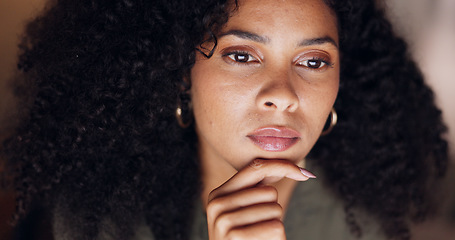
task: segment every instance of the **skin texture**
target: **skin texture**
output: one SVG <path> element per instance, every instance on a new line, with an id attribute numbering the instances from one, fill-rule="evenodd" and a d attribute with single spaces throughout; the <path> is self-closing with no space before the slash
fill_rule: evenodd
<path id="1" fill-rule="evenodd" d="M 68 220 L 63 230 L 78 240 L 95 239 L 100 231 L 109 231 L 118 239 L 131 239 L 139 221 L 144 220 L 157 239 L 189 239 L 194 206 L 201 196 L 202 182 L 208 190 L 203 197 L 206 201 L 210 192 L 232 176 L 223 176 L 224 171 L 201 173 L 210 161 L 201 163 L 197 150 L 198 142 L 194 127 L 180 128 L 174 116 L 184 78 L 191 80 L 189 75 L 198 53 L 194 49 L 204 43 L 211 33 L 219 34 L 230 16 L 236 15 L 224 0 L 183 1 L 179 0 L 118 0 L 108 4 L 100 0 L 77 1 L 63 0 L 56 2 L 29 24 L 22 38 L 17 77 L 14 82 L 25 113 L 16 134 L 7 140 L 0 150 L 7 160 L 5 173 L 16 176 L 12 187 L 17 190 L 17 217 L 24 217 L 40 200 L 51 213 Z M 443 139 L 444 128 L 439 110 L 434 105 L 432 93 L 426 86 L 418 68 L 410 59 L 403 41 L 393 36 L 392 28 L 371 0 L 325 0 L 337 14 L 341 68 L 339 90 L 335 106 L 339 117 L 337 125 L 330 134 L 319 139 L 307 157 L 323 173 L 317 181 L 326 181 L 328 190 L 338 195 L 345 209 L 347 226 L 353 236 L 360 236 L 366 225 L 356 214 L 357 210 L 364 211 L 372 221 L 377 220 L 389 239 L 409 240 L 409 223 L 423 219 L 434 209 L 429 198 L 435 195 L 431 183 L 444 174 L 447 162 L 446 143 Z M 225 161 L 214 160 L 212 164 L 219 168 L 224 166 L 234 174 L 238 171 Z M 273 184 L 278 192 L 278 202 L 285 210 L 283 189 Z M 263 156 L 288 152 L 265 152 L 253 145 Z M 220 182 L 204 180 L 215 175 L 220 175 Z M 270 13 L 262 18 L 272 27 Z M 243 161 L 231 158 L 246 166 L 251 159 Z M 114 225 L 106 227 L 106 220 Z"/>
<path id="2" fill-rule="evenodd" d="M 317 140 L 336 98 L 339 82 L 339 65 L 338 38 L 336 22 L 331 10 L 320 0 L 303 1 L 299 0 L 275 1 L 263 1 L 259 6 L 250 0 L 239 1 L 239 7 L 221 30 L 218 39 L 218 46 L 210 59 L 198 54 L 191 75 L 192 86 L 191 93 L 199 143 L 199 153 L 203 168 L 203 180 L 205 188 L 202 196 L 207 205 L 210 239 L 223 239 L 227 236 L 234 236 L 244 238 L 267 236 L 285 237 L 281 221 L 283 215 L 282 206 L 287 203 L 295 183 L 284 177 L 296 180 L 308 180 L 295 164 L 304 158 Z M 290 129 L 296 131 L 299 136 L 294 145 L 281 151 L 271 151 L 257 146 L 249 137 L 255 130 L 268 127 Z M 255 187 L 259 182 L 273 184 L 274 187 Z M 231 179 L 206 197 L 210 191 L 234 175 Z M 262 193 L 270 197 L 266 199 L 258 198 Z M 284 198 L 277 197 L 284 194 Z"/>

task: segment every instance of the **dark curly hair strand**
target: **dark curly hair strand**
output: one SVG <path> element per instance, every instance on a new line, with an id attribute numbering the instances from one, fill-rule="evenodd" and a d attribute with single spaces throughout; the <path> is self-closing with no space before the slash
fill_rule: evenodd
<path id="1" fill-rule="evenodd" d="M 181 129 L 175 120 L 174 113 L 182 83 L 194 63 L 195 49 L 228 20 L 230 2 L 209 0 L 152 1 L 130 0 L 58 0 L 44 13 L 29 24 L 22 45 L 19 67 L 26 84 L 30 84 L 33 94 L 28 116 L 12 138 L 5 142 L 4 147 L 10 170 L 15 173 L 19 216 L 24 214 L 35 199 L 45 199 L 49 205 L 60 209 L 70 225 L 78 228 L 79 239 L 93 239 L 99 232 L 102 222 L 108 219 L 117 227 L 112 232 L 120 239 L 126 239 L 132 235 L 138 216 L 143 216 L 157 239 L 186 239 L 195 201 L 200 193 L 199 165 L 196 152 L 197 138 L 193 129 Z M 355 220 L 355 209 L 362 209 L 376 217 L 389 237 L 397 239 L 409 239 L 408 219 L 421 220 L 430 208 L 427 192 L 428 180 L 443 174 L 447 164 L 446 143 L 440 136 L 445 130 L 438 108 L 434 106 L 432 92 L 426 87 L 419 71 L 407 54 L 405 42 L 393 36 L 390 25 L 371 0 L 325 0 L 338 15 L 342 69 L 339 94 L 335 107 L 341 119 L 331 134 L 320 139 L 309 155 L 325 171 L 328 185 L 345 201 L 349 225 L 355 234 L 361 235 L 360 228 Z"/>

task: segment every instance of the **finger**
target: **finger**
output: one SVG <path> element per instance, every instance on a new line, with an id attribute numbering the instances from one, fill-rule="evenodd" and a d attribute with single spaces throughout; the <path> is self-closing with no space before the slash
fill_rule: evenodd
<path id="1" fill-rule="evenodd" d="M 263 181 L 270 183 L 278 181 L 285 177 L 299 181 L 305 181 L 311 178 L 316 178 L 313 174 L 306 170 L 300 168 L 291 162 L 286 160 L 272 160 L 256 159 L 241 170 L 230 179 L 209 194 L 209 201 L 217 197 L 246 188 L 254 186 Z"/>
<path id="2" fill-rule="evenodd" d="M 220 197 L 214 199 L 209 202 L 206 209 L 208 221 L 211 222 L 224 212 L 229 212 L 234 210 L 240 208 L 262 203 L 270 203 L 277 202 L 278 198 L 277 190 L 273 187 L 269 186 L 261 186 L 259 187 L 249 188 L 227 195 Z"/>
<path id="3" fill-rule="evenodd" d="M 283 214 L 283 210 L 278 203 L 265 203 L 261 204 L 254 205 L 231 212 L 224 213 L 218 217 L 214 223 L 214 228 L 219 230 L 222 236 L 226 233 L 235 228 L 239 228 L 245 226 L 272 220 L 280 220 Z"/>
<path id="4" fill-rule="evenodd" d="M 278 220 L 274 219 L 275 220 L 271 220 L 259 223 L 238 228 L 232 230 L 227 233 L 226 239 L 235 239 L 256 240 L 271 239 L 278 240 L 282 240 L 286 239 L 284 227 L 282 222 Z"/>

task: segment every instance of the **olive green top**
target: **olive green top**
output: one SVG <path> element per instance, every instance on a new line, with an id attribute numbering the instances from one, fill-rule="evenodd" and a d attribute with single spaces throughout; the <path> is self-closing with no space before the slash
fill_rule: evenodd
<path id="1" fill-rule="evenodd" d="M 289 203 L 284 222 L 287 239 L 292 240 L 302 239 L 307 240 L 348 240 L 352 239 L 371 240 L 382 240 L 386 239 L 377 224 L 369 217 L 364 214 L 356 213 L 356 219 L 362 229 L 363 234 L 361 238 L 357 238 L 350 233 L 349 228 L 345 220 L 345 214 L 342 201 L 338 198 L 322 184 L 322 176 L 318 179 L 311 179 L 305 182 L 301 182 L 297 184 Z M 59 217 L 58 210 L 54 212 L 54 236 L 55 240 L 71 240 L 78 236 L 77 230 L 71 228 L 75 223 Z M 208 240 L 207 225 L 206 216 L 201 201 L 196 210 L 193 223 L 191 236 L 190 240 Z M 147 226 L 144 224 L 137 228 L 134 240 L 153 240 L 153 234 Z M 104 227 L 100 232 L 97 239 L 102 240 L 116 240 L 113 231 L 109 230 L 112 225 L 107 221 L 102 224 Z M 323 175 L 312 169 L 318 177 Z"/>
<path id="2" fill-rule="evenodd" d="M 299 239 L 310 240 L 347 240 L 351 239 L 372 240 L 382 240 L 386 239 L 377 224 L 372 220 L 363 214 L 356 213 L 356 219 L 361 226 L 362 230 L 362 238 L 357 238 L 352 235 L 346 222 L 343 203 L 332 193 L 323 187 L 320 179 L 311 179 L 307 181 L 298 183 L 290 200 L 284 221 L 287 240 L 295 240 Z M 199 204 L 200 208 L 195 218 L 191 240 L 208 240 L 206 215 Z"/>

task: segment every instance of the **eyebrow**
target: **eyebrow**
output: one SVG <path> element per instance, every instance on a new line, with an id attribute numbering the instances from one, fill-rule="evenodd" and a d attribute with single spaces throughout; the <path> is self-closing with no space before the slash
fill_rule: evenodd
<path id="1" fill-rule="evenodd" d="M 231 30 L 220 34 L 219 38 L 221 38 L 228 35 L 233 35 L 240 38 L 248 40 L 250 40 L 261 43 L 268 43 L 271 41 L 268 37 L 245 31 L 239 30 Z M 299 46 L 322 45 L 327 43 L 331 44 L 337 48 L 338 48 L 338 45 L 334 39 L 328 36 L 324 36 L 326 37 L 313 38 L 309 39 L 305 39 L 298 44 L 298 46 Z"/>
<path id="2" fill-rule="evenodd" d="M 253 41 L 262 43 L 266 43 L 270 42 L 270 39 L 267 37 L 258 35 L 253 33 L 240 30 L 230 30 L 230 31 L 220 34 L 219 38 L 229 35 L 233 35 L 243 39 L 251 40 Z"/>
<path id="3" fill-rule="evenodd" d="M 337 48 L 338 48 L 338 46 L 336 42 L 333 38 L 326 36 L 327 37 L 318 38 L 306 39 L 300 42 L 299 45 L 300 46 L 318 45 L 323 45 L 321 44 L 329 43 L 333 45 Z"/>

